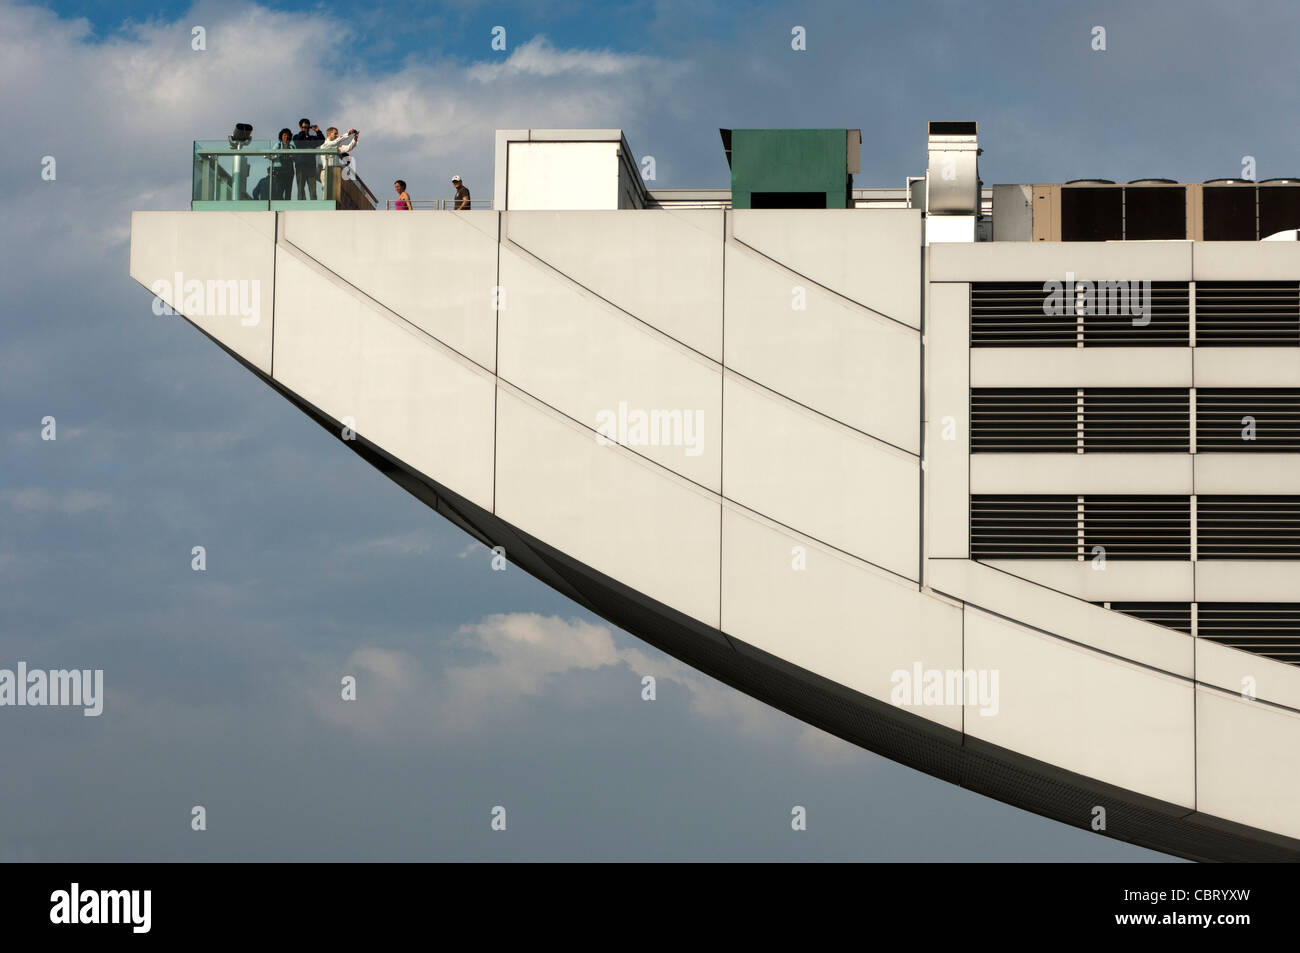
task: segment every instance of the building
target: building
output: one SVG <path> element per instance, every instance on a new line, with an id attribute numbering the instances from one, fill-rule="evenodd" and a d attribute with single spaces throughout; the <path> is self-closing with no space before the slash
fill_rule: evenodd
<path id="1" fill-rule="evenodd" d="M 982 185 L 976 124 L 930 123 L 927 170 L 896 188 L 854 188 L 862 139 L 857 130 L 722 130 L 732 189 L 650 190 L 620 130 L 498 131 L 492 209 L 398 215 L 199 193 L 199 182 L 234 182 L 234 151 L 206 145 L 196 173 L 196 211 L 134 213 L 130 273 L 249 369 L 414 496 L 574 601 L 706 673 L 806 721 L 908 766 L 1063 822 L 1189 859 L 1298 860 L 1300 856 L 1300 459 L 1300 183 L 1223 181 Z M 244 281 L 263 289 L 257 314 L 214 306 L 214 286 L 234 295 Z"/>

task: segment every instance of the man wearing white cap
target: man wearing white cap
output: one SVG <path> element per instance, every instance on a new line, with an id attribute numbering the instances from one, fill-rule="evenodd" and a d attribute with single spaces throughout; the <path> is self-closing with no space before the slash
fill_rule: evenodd
<path id="1" fill-rule="evenodd" d="M 454 175 L 451 181 L 455 189 L 455 199 L 454 210 L 468 210 L 470 207 L 470 191 L 463 184 L 460 175 Z"/>

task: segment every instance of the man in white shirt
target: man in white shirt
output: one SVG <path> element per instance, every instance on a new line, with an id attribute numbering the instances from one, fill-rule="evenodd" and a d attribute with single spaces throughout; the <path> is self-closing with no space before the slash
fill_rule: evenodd
<path id="1" fill-rule="evenodd" d="M 326 131 L 325 139 L 318 144 L 318 148 L 338 153 L 338 158 L 328 155 L 319 156 L 320 175 L 321 183 L 328 196 L 330 188 L 329 177 L 331 166 L 350 166 L 350 154 L 359 142 L 359 131 L 354 128 L 349 129 L 347 135 L 341 137 L 337 128 L 331 126 Z"/>

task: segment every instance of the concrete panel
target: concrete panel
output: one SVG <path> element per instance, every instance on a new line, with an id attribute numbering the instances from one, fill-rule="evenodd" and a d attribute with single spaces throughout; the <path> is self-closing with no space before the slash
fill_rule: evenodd
<path id="1" fill-rule="evenodd" d="M 724 495 L 778 522 L 911 579 L 917 579 L 919 539 L 919 465 L 916 458 L 860 434 L 728 373 L 724 385 Z"/>
<path id="2" fill-rule="evenodd" d="M 1286 560 L 1222 560 L 1202 559 L 1195 563 L 1196 595 L 1200 602 L 1295 602 L 1300 591 L 1300 561 Z"/>
<path id="3" fill-rule="evenodd" d="M 275 362 L 276 380 L 399 459 L 488 510 L 492 504 L 493 419 L 494 380 L 490 374 L 381 309 L 320 266 L 302 260 L 282 247 L 277 264 Z"/>
<path id="4" fill-rule="evenodd" d="M 599 427 L 606 436 L 626 443 L 638 453 L 718 493 L 721 489 L 721 366 L 611 306 L 535 260 L 506 246 L 501 249 L 501 282 L 506 294 L 506 307 L 499 313 L 500 329 L 499 371 L 502 378 L 591 429 L 591 440 Z M 640 417 L 658 425 L 638 432 L 636 424 Z"/>
<path id="5" fill-rule="evenodd" d="M 1205 813 L 1290 836 L 1300 838 L 1300 814 L 1295 793 L 1300 789 L 1300 715 L 1203 688 L 1197 691 L 1197 779 L 1198 809 Z"/>
<path id="6" fill-rule="evenodd" d="M 1195 492 L 1202 495 L 1225 494 L 1263 494 L 1300 495 L 1300 454 L 1292 453 L 1199 453 L 1194 457 L 1195 477 Z"/>
<path id="7" fill-rule="evenodd" d="M 935 590 L 968 603 L 971 607 L 1008 617 L 1066 640 L 1148 665 L 1172 674 L 1191 678 L 1193 673 L 1193 640 L 1190 636 L 1082 601 L 971 560 L 932 559 L 927 564 L 928 580 Z"/>
<path id="8" fill-rule="evenodd" d="M 807 283 L 740 245 L 726 247 L 726 366 L 835 419 L 913 453 L 919 453 L 920 411 L 920 337 L 917 331 L 868 311 Z M 794 310 L 793 284 L 804 289 L 805 310 Z"/>
<path id="9" fill-rule="evenodd" d="M 969 451 L 970 443 L 969 402 L 969 285 L 958 283 L 929 284 L 926 360 L 926 523 L 927 552 L 928 556 L 969 557 Z"/>
<path id="10" fill-rule="evenodd" d="M 503 384 L 498 395 L 497 516 L 638 591 L 711 626 L 719 626 L 720 504 L 718 498 L 617 446 L 599 446 L 588 431 Z"/>
<path id="11" fill-rule="evenodd" d="M 961 609 L 877 569 L 779 527 L 726 503 L 723 512 L 722 629 L 728 634 L 864 694 L 887 702 L 897 681 L 893 673 L 903 671 L 962 668 Z M 961 731 L 961 705 L 908 706 L 917 714 Z"/>
<path id="12" fill-rule="evenodd" d="M 720 363 L 722 340 L 723 212 L 719 210 L 642 210 L 633 212 L 509 212 L 503 220 L 503 235 L 604 299 Z"/>
<path id="13" fill-rule="evenodd" d="M 873 310 L 915 328 L 920 328 L 921 217 L 918 209 L 742 210 L 730 211 L 732 237 L 808 279 Z"/>
<path id="14" fill-rule="evenodd" d="M 966 245 L 944 245 L 931 248 L 929 281 L 1031 281 L 1064 280 L 1068 271 L 1081 280 L 1155 280 L 1186 281 L 1192 278 L 1192 243 L 1185 241 L 1165 242 L 1091 242 L 977 243 Z M 1204 245 L 1197 245 L 1198 257 Z"/>
<path id="15" fill-rule="evenodd" d="M 967 734 L 1078 773 L 1189 808 L 1195 807 L 1195 745 L 1192 686 L 1187 681 L 1077 647 L 969 608 L 966 613 L 965 668 L 998 673 L 999 696 L 996 716 L 979 716 L 977 706 L 968 703 L 965 722 Z"/>
<path id="16" fill-rule="evenodd" d="M 1284 347 L 1256 347 L 1252 348 L 1201 347 L 1194 349 L 1195 387 L 1300 387 L 1300 349 Z"/>
<path id="17" fill-rule="evenodd" d="M 1033 559 L 981 560 L 986 565 L 1089 602 L 1146 602 L 1155 601 L 1194 602 L 1193 564 L 1189 561 L 1145 560 L 1108 560 L 1104 563 L 1096 563 L 1090 558 L 1085 560 L 1039 560 Z"/>
<path id="18" fill-rule="evenodd" d="M 1119 386 L 1146 387 L 1192 387 L 1192 348 L 1121 347 L 1097 348 L 971 348 L 971 387 L 1096 387 Z M 1017 244 L 1021 248 L 1036 248 L 1042 246 Z"/>
<path id="19" fill-rule="evenodd" d="M 1242 694 L 1249 690 L 1256 699 L 1282 705 L 1300 711 L 1300 666 L 1290 665 L 1248 651 L 1230 647 L 1205 639 L 1196 639 L 1196 678 L 1201 684 L 1223 689 L 1230 693 Z"/>
<path id="20" fill-rule="evenodd" d="M 496 313 L 493 308 L 493 288 L 496 282 L 498 213 L 487 211 L 377 215 L 362 212 L 302 211 L 282 213 L 282 237 L 365 293 L 437 339 L 487 369 L 495 368 Z"/>
<path id="21" fill-rule="evenodd" d="M 1193 454 L 1164 453 L 975 453 L 970 458 L 971 493 L 1082 494 L 1192 494 Z"/>
<path id="22" fill-rule="evenodd" d="M 1300 273 L 1300 242 L 1284 242 L 1216 241 L 1195 243 L 1193 279 L 1207 281 L 1219 280 L 1231 281 L 1295 280 Z"/>
<path id="23" fill-rule="evenodd" d="M 270 212 L 134 212 L 131 219 L 130 275 L 191 322 L 265 374 L 271 374 L 272 327 L 275 266 L 275 214 Z"/>

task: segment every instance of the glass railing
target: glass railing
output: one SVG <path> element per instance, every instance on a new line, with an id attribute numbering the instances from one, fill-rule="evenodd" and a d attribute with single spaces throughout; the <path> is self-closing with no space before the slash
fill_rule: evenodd
<path id="1" fill-rule="evenodd" d="M 355 172 L 352 163 L 332 149 L 282 147 L 270 140 L 251 140 L 236 147 L 226 140 L 194 141 L 192 207 L 196 210 L 269 209 L 373 209 L 378 201 Z"/>

